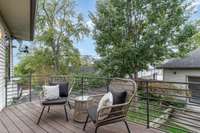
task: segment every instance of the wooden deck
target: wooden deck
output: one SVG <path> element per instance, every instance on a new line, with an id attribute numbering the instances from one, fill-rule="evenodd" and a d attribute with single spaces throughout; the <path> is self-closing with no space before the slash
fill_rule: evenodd
<path id="1" fill-rule="evenodd" d="M 45 112 L 44 111 L 44 116 L 43 116 L 39 125 L 36 124 L 39 114 L 40 116 L 41 107 L 38 102 L 33 102 L 29 103 L 25 103 L 17 105 L 14 105 L 4 109 L 0 112 L 0 133 L 94 133 L 94 127 L 91 122 L 88 125 L 85 132 L 83 131 L 82 130 L 83 124 L 78 123 L 73 121 L 72 116 L 72 111 L 68 109 L 69 118 L 69 122 L 65 122 L 64 111 L 63 106 L 58 106 L 52 107 L 49 113 Z M 127 131 L 125 126 L 124 123 L 117 123 L 102 127 L 99 128 L 98 133 L 126 133 Z M 151 129 L 147 129 L 144 126 L 131 123 L 129 123 L 130 130 L 134 133 L 160 133 L 160 131 L 158 131 Z"/>

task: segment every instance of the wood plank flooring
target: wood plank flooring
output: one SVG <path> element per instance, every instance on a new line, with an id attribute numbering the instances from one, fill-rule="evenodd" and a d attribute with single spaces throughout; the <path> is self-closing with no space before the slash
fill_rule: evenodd
<path id="1" fill-rule="evenodd" d="M 47 109 L 46 109 L 39 125 L 35 124 L 40 114 L 42 108 L 41 107 L 39 103 L 40 102 L 31 102 L 29 103 L 25 103 L 11 106 L 3 109 L 0 113 L 0 133 L 94 133 L 94 127 L 92 123 L 89 123 L 86 129 L 86 131 L 82 131 L 83 124 L 78 123 L 73 121 L 73 111 L 68 109 L 67 110 L 69 118 L 69 120 L 67 123 L 65 120 L 64 110 L 63 106 L 53 106 L 48 114 Z M 124 123 L 117 123 L 102 127 L 99 128 L 98 133 L 127 133 L 126 127 L 125 127 Z M 161 132 L 153 129 L 147 129 L 144 126 L 132 123 L 128 123 L 130 128 L 133 133 L 159 133 Z"/>

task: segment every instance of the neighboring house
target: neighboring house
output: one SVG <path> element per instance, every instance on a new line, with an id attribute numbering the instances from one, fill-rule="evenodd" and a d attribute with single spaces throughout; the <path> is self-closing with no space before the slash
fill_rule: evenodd
<path id="1" fill-rule="evenodd" d="M 163 77 L 162 70 L 154 68 L 152 68 L 138 72 L 138 77 L 144 79 L 159 80 L 163 80 Z"/>
<path id="2" fill-rule="evenodd" d="M 34 23 L 36 4 L 36 0 L 0 0 L 0 110 L 6 106 L 6 96 L 7 98 L 6 91 L 6 82 L 5 77 L 7 77 L 7 79 L 8 83 L 13 81 L 10 81 L 10 76 L 14 75 L 13 74 L 12 69 L 13 71 L 13 60 L 12 45 L 12 41 L 13 39 L 26 40 L 28 41 L 33 40 L 34 28 Z"/>
<path id="3" fill-rule="evenodd" d="M 190 53 L 186 56 L 182 58 L 172 59 L 158 67 L 159 69 L 163 69 L 163 79 L 164 81 L 181 82 L 199 82 L 200 84 L 200 48 L 198 48 Z M 190 90 L 192 98 L 190 98 L 190 102 L 199 103 L 200 103 L 200 85 L 190 84 L 186 87 Z"/>
<path id="4" fill-rule="evenodd" d="M 81 66 L 80 68 L 80 72 L 85 73 L 96 73 L 97 71 L 97 69 L 93 66 Z"/>

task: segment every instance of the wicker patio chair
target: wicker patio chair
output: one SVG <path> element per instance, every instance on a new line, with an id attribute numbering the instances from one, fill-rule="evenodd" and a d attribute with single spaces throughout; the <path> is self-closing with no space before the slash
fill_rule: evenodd
<path id="1" fill-rule="evenodd" d="M 40 103 L 43 107 L 37 122 L 38 125 L 40 121 L 43 114 L 45 108 L 48 107 L 48 113 L 50 110 L 50 106 L 59 105 L 63 105 L 64 107 L 65 114 L 66 118 L 66 121 L 68 121 L 68 117 L 66 109 L 66 104 L 68 104 L 70 109 L 71 109 L 71 106 L 68 100 L 68 96 L 69 97 L 74 85 L 75 80 L 74 79 L 70 85 L 69 86 L 69 82 L 65 81 L 64 83 L 64 81 L 60 82 L 59 81 L 55 82 L 55 81 L 53 82 L 49 81 L 50 83 L 48 84 L 52 85 L 59 84 L 60 97 L 59 99 L 51 100 L 44 100 L 44 92 L 42 91 L 40 95 Z M 66 85 L 67 83 L 67 87 Z M 63 87 L 60 87 L 61 86 Z"/>
<path id="2" fill-rule="evenodd" d="M 128 94 L 125 103 L 113 105 L 111 106 L 105 107 L 101 109 L 97 112 L 97 105 L 92 107 L 88 108 L 88 115 L 85 122 L 83 129 L 84 131 L 88 122 L 89 118 L 91 119 L 95 126 L 95 133 L 97 133 L 98 128 L 105 125 L 110 124 L 117 122 L 124 122 L 129 133 L 130 133 L 130 131 L 126 118 L 130 104 L 132 103 L 132 101 L 136 94 L 137 90 L 137 86 L 135 82 L 135 81 L 128 79 L 123 79 L 117 78 L 112 80 L 109 86 L 109 89 L 111 89 L 115 91 L 120 91 L 125 90 L 127 93 Z M 98 100 L 103 96 L 102 94 L 100 95 L 92 96 L 96 104 L 98 103 L 97 100 Z M 111 110 L 109 114 L 105 112 L 108 112 L 109 111 L 107 110 Z M 102 118 L 102 117 L 107 117 L 103 119 Z"/>
<path id="3" fill-rule="evenodd" d="M 22 99 L 23 90 L 22 87 L 19 87 L 18 91 L 17 92 L 17 96 L 15 97 L 13 97 L 13 102 L 15 103 L 19 101 L 21 99 Z"/>

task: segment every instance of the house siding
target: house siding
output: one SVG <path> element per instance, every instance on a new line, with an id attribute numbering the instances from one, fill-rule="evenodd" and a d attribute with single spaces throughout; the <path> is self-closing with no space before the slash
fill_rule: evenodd
<path id="1" fill-rule="evenodd" d="M 6 66 L 6 48 L 4 44 L 4 39 L 3 37 L 0 41 L 0 110 L 2 110 L 5 106 L 5 82 Z M 5 32 L 5 29 L 4 29 L 2 20 L 0 17 L 0 30 L 2 34 L 3 36 Z"/>
<path id="2" fill-rule="evenodd" d="M 193 69 L 180 69 L 182 70 L 178 69 L 172 69 L 174 70 L 170 69 L 164 69 L 163 72 L 163 80 L 165 81 L 180 82 L 187 82 L 187 76 L 199 76 L 200 78 L 200 69 L 196 69 L 192 70 Z"/>
<path id="3" fill-rule="evenodd" d="M 163 79 L 164 81 L 177 82 L 188 82 L 188 76 L 193 76 L 200 77 L 200 69 L 175 69 L 171 70 L 173 69 L 164 69 L 163 72 Z M 173 84 L 180 89 L 189 89 L 188 86 L 189 85 L 183 84 Z M 177 99 L 182 100 L 188 102 L 189 102 L 189 99 L 187 98 L 178 98 L 177 96 Z"/>

